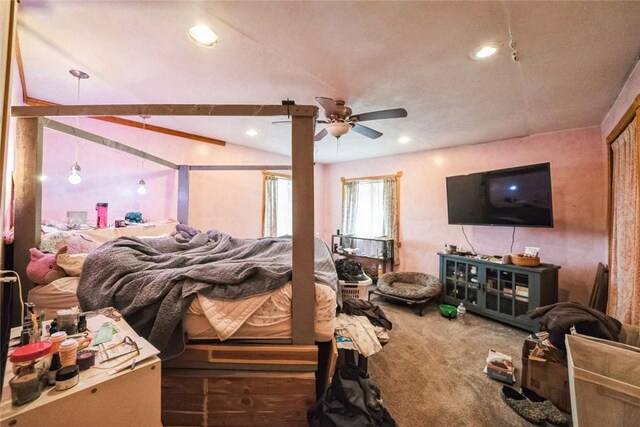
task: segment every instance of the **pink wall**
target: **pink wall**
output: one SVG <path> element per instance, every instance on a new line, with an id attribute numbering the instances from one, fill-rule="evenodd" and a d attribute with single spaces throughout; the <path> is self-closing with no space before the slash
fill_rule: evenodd
<path id="1" fill-rule="evenodd" d="M 64 221 L 67 210 L 87 210 L 90 224 L 95 222 L 95 202 L 109 202 L 109 221 L 123 217 L 127 211 L 141 211 L 148 220 L 176 219 L 177 175 L 174 171 L 147 161 L 143 169 L 148 192 L 143 196 L 137 194 L 137 184 L 141 175 L 142 159 L 86 141 L 79 142 L 78 161 L 82 169 L 82 184 L 72 186 L 67 180 L 74 157 L 74 138 L 48 129 L 45 133 L 43 171 L 47 178 L 43 185 L 43 218 Z M 258 237 L 261 233 L 262 176 L 260 171 L 229 172 L 191 172 L 190 224 L 201 229 L 217 228 L 237 237 Z M 289 157 L 231 144 L 222 147 L 159 134 L 88 119 L 80 119 L 81 128 L 143 150 L 177 164 L 290 164 Z M 316 230 L 323 230 L 321 209 L 323 205 L 322 176 L 325 167 L 319 164 L 316 168 L 317 189 L 316 194 Z M 75 120 L 65 120 L 73 125 Z"/>
<path id="2" fill-rule="evenodd" d="M 329 229 L 324 238 L 341 225 L 341 178 L 389 174 L 402 170 L 401 195 L 401 270 L 438 274 L 438 258 L 436 254 L 446 243 L 466 245 L 460 226 L 447 225 L 445 177 L 455 175 L 550 161 L 551 165 L 555 225 L 553 229 L 532 228 L 516 228 L 514 252 L 522 251 L 525 245 L 541 247 L 541 261 L 561 265 L 560 278 L 560 300 L 587 302 L 594 279 L 598 262 L 606 262 L 606 201 L 605 197 L 606 157 L 598 126 L 582 129 L 563 131 L 477 145 L 429 151 L 328 165 L 325 177 L 325 185 L 327 209 L 325 222 Z M 512 227 L 494 227 L 466 226 L 465 230 L 476 251 L 485 254 L 505 254 L 510 250 Z"/>
<path id="3" fill-rule="evenodd" d="M 602 136 L 604 140 L 615 126 L 637 96 L 640 95 L 640 62 L 637 62 L 635 66 L 621 90 L 615 102 L 603 120 L 601 125 L 602 129 Z"/>

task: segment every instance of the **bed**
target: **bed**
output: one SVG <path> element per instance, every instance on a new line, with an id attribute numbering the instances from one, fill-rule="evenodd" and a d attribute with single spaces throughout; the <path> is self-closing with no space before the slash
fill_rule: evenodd
<path id="1" fill-rule="evenodd" d="M 194 170 L 206 171 L 227 170 L 291 170 L 293 178 L 293 293 L 291 297 L 291 338 L 276 338 L 249 340 L 228 339 L 222 342 L 188 343 L 183 354 L 163 363 L 162 382 L 162 419 L 164 425 L 306 425 L 306 411 L 325 386 L 336 356 L 335 346 L 329 341 L 321 343 L 316 342 L 316 310 L 309 310 L 315 303 L 313 244 L 314 238 L 313 143 L 315 119 L 319 113 L 317 107 L 289 103 L 282 105 L 111 105 L 32 107 L 12 107 L 12 116 L 17 117 L 15 221 L 15 269 L 23 275 L 28 259 L 29 248 L 38 246 L 40 237 L 40 206 L 42 183 L 32 178 L 41 174 L 43 134 L 44 127 L 146 159 L 176 170 L 178 175 L 178 222 L 188 223 L 189 189 L 189 171 Z M 177 165 L 117 142 L 53 120 L 57 116 L 127 116 L 142 114 L 162 116 L 290 116 L 292 121 L 292 165 Z M 185 323 L 202 319 L 197 311 L 205 309 L 191 306 L 185 318 Z"/>

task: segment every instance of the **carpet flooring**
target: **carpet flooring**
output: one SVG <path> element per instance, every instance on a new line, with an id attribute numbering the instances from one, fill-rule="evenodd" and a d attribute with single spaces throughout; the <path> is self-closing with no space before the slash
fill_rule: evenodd
<path id="1" fill-rule="evenodd" d="M 513 356 L 516 369 L 516 377 L 520 378 L 521 363 L 520 356 L 524 338 L 530 334 L 526 332 L 473 314 L 467 314 L 464 324 L 456 319 L 450 321 L 440 315 L 436 302 L 431 304 L 421 318 L 413 308 L 385 301 L 379 297 L 371 300 L 381 306 L 394 325 L 390 333 L 390 341 L 379 353 L 369 357 L 369 372 L 373 381 L 380 387 L 383 403 L 400 426 L 489 426 L 494 427 L 531 425 L 512 411 L 500 398 L 500 389 L 503 384 L 489 378 L 482 372 L 489 348 Z"/>

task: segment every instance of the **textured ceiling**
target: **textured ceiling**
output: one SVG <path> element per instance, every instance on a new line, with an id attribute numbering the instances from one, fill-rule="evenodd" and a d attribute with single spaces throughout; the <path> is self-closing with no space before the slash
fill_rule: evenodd
<path id="1" fill-rule="evenodd" d="M 401 107 L 408 109 L 408 118 L 366 122 L 385 135 L 374 141 L 352 132 L 341 138 L 339 150 L 331 136 L 316 144 L 318 162 L 334 162 L 489 141 L 555 130 L 599 124 L 611 106 L 640 51 L 640 2 L 173 2 L 95 1 L 73 2 L 22 0 L 20 6 L 19 31 L 29 96 L 63 104 L 76 103 L 76 82 L 67 71 L 76 67 L 92 75 L 82 85 L 81 102 L 88 104 L 129 103 L 200 103 L 277 104 L 288 97 L 300 104 L 313 104 L 316 95 L 345 100 L 355 113 Z M 273 126 L 267 118 L 153 118 L 147 122 L 289 155 L 289 125 Z M 212 49 L 197 47 L 186 38 L 186 29 L 197 23 L 208 24 L 220 37 L 220 44 Z M 484 42 L 502 43 L 501 53 L 483 62 L 469 60 L 469 52 Z M 514 63 L 507 45 L 511 32 L 520 60 Z M 258 136 L 249 138 L 244 131 L 256 128 Z M 412 139 L 405 145 L 396 141 L 403 135 Z"/>

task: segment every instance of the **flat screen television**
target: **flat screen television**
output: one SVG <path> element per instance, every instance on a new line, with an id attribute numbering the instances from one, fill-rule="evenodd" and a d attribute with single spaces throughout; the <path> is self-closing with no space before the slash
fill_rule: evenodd
<path id="1" fill-rule="evenodd" d="M 448 177 L 446 179 L 448 218 L 449 224 L 537 227 L 553 227 L 553 218 L 550 167 L 550 163 L 543 163 L 512 168 Z"/>

